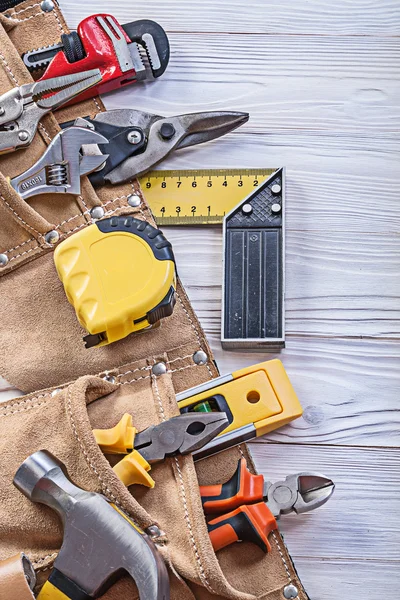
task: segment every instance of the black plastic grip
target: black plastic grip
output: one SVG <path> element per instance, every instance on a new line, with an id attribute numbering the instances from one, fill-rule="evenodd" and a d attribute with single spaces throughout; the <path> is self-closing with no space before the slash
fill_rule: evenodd
<path id="1" fill-rule="evenodd" d="M 0 0 L 0 12 L 2 12 L 6 10 L 14 7 L 17 6 L 23 2 L 25 0 Z"/>
<path id="2" fill-rule="evenodd" d="M 201 498 L 205 513 L 208 513 L 207 509 L 204 505 L 209 502 L 214 502 L 217 500 L 223 500 L 235 497 L 238 493 L 240 488 L 241 472 L 241 462 L 239 459 L 238 465 L 236 471 L 232 477 L 228 481 L 221 485 L 220 489 L 220 493 L 217 495 L 212 495 L 208 496 L 204 495 L 204 490 L 211 489 L 215 488 L 217 486 L 203 486 L 200 488 L 202 493 Z"/>
<path id="3" fill-rule="evenodd" d="M 118 217 L 113 217 L 97 221 L 96 224 L 99 230 L 103 233 L 111 233 L 117 231 L 128 232 L 141 238 L 150 246 L 156 259 L 161 260 L 170 260 L 175 262 L 174 256 L 171 243 L 166 239 L 161 230 L 154 227 L 146 221 L 135 218 L 131 216 L 120 216 Z"/>
<path id="4" fill-rule="evenodd" d="M 208 529 L 209 535 L 218 530 L 229 527 L 234 531 L 237 541 L 253 543 L 257 545 L 266 553 L 268 552 L 269 548 L 260 536 L 256 528 L 253 524 L 250 517 L 245 512 L 239 512 L 231 516 L 228 515 L 224 518 L 218 519 L 216 523 L 208 523 Z M 213 544 L 216 551 L 228 545 L 234 540 L 229 536 L 221 536 L 220 540 L 225 538 L 224 543 L 220 541 L 217 547 Z M 215 538 L 212 534 L 211 537 L 212 543 Z"/>

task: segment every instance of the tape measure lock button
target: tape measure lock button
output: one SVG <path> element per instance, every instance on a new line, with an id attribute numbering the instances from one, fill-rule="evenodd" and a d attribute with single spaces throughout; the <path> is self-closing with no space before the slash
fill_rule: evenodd
<path id="1" fill-rule="evenodd" d="M 123 338 L 131 333 L 155 326 L 161 319 L 171 315 L 175 304 L 176 274 L 174 257 L 171 245 L 160 230 L 155 228 L 147 222 L 130 216 L 119 216 L 98 221 L 68 238 L 57 247 L 54 256 L 56 268 L 65 290 L 67 298 L 74 308 L 79 322 L 89 333 L 84 338 L 87 347 L 102 346 Z"/>
<path id="2" fill-rule="evenodd" d="M 149 324 L 153 325 L 160 321 L 161 319 L 172 315 L 174 307 L 176 303 L 176 297 L 175 290 L 172 285 L 165 298 L 153 309 L 148 312 L 146 317 Z"/>

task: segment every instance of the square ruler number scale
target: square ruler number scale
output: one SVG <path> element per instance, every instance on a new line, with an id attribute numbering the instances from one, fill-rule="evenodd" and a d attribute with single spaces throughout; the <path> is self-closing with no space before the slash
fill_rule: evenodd
<path id="1" fill-rule="evenodd" d="M 224 349 L 259 350 L 263 348 L 278 348 L 284 346 L 284 237 L 285 229 L 284 169 L 236 169 L 168 170 L 152 171 L 139 179 L 158 226 L 200 226 L 223 225 L 223 253 L 224 269 L 221 342 Z"/>

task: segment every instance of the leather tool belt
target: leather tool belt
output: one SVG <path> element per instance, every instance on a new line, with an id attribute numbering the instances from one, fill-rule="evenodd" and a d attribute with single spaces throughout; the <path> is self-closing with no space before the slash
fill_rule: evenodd
<path id="1" fill-rule="evenodd" d="M 128 214 L 153 223 L 152 215 L 137 182 L 93 189 L 87 179 L 82 178 L 82 194 L 78 197 L 66 194 L 36 196 L 24 202 L 6 181 L 34 164 L 60 129 L 58 124 L 82 116 L 92 116 L 105 109 L 98 97 L 61 110 L 42 119 L 33 143 L 27 149 L 0 157 L 0 253 L 7 254 L 8 262 L 0 271 L 0 296 L 2 311 L 0 346 L 1 373 L 8 381 L 28 394 L 0 405 L 0 443 L 2 462 L 0 469 L 0 561 L 25 552 L 33 564 L 37 575 L 36 593 L 47 577 L 62 541 L 61 525 L 55 513 L 46 507 L 30 502 L 12 486 L 12 479 L 21 462 L 31 453 L 44 447 L 64 462 L 73 481 L 82 488 L 100 492 L 122 509 L 143 529 L 156 524 L 164 534 L 155 540 L 169 568 L 172 600 L 227 598 L 241 600 L 261 599 L 282 600 L 284 587 L 291 583 L 298 587 L 300 600 L 307 598 L 279 532 L 271 533 L 271 552 L 264 554 L 255 544 L 234 544 L 215 554 L 210 541 L 200 499 L 199 485 L 215 484 L 228 479 L 236 470 L 238 458 L 244 455 L 252 466 L 245 444 L 194 464 L 191 456 L 169 458 L 151 469 L 156 485 L 154 491 L 134 485 L 128 490 L 118 479 L 93 438 L 92 429 L 111 427 L 126 413 L 131 413 L 139 430 L 178 414 L 175 394 L 218 375 L 210 348 L 181 284 L 177 288 L 177 303 L 173 314 L 158 328 L 100 348 L 86 350 L 82 342 L 82 330 L 57 276 L 53 260 L 53 246 L 45 241 L 47 232 L 58 231 L 60 241 L 92 223 L 90 212 L 95 206 L 103 207 L 106 216 Z M 20 57 L 25 51 L 57 42 L 69 30 L 57 5 L 51 12 L 44 12 L 36 0 L 27 0 L 0 14 L 0 89 L 2 93 L 33 80 Z M 117 600 L 137 597 L 135 584 L 127 576 L 114 584 L 104 597 Z M 159 376 L 152 374 L 152 365 L 161 361 L 167 365 L 167 372 Z M 198 365 L 192 358 L 199 349 L 208 355 L 208 364 Z M 132 208 L 126 200 L 132 192 L 141 198 L 140 206 Z M 14 568 L 15 578 L 21 578 L 21 569 Z M 0 568 L 0 581 L 6 581 Z"/>

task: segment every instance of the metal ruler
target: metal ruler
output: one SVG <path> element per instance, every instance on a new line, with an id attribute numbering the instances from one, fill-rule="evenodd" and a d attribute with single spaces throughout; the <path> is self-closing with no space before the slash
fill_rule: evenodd
<path id="1" fill-rule="evenodd" d="M 222 291 L 222 321 L 221 342 L 224 349 L 256 350 L 285 347 L 284 320 L 284 290 L 285 268 L 284 254 L 285 234 L 285 176 L 284 169 L 279 169 L 246 198 L 241 201 L 223 220 L 224 281 Z"/>
<path id="2" fill-rule="evenodd" d="M 277 169 L 206 169 L 204 170 L 162 170 L 150 172 L 140 178 L 141 185 L 158 225 L 162 227 L 167 225 L 214 225 L 221 224 L 225 215 L 227 214 L 245 198 L 263 184 Z"/>

